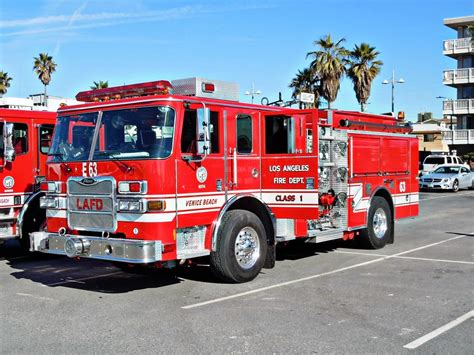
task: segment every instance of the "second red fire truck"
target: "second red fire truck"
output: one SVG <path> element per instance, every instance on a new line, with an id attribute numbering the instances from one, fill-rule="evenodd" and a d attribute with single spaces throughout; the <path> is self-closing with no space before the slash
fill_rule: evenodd
<path id="1" fill-rule="evenodd" d="M 82 92 L 76 98 L 88 104 L 60 108 L 47 167 L 47 181 L 42 184 L 41 206 L 46 209 L 48 231 L 31 233 L 31 250 L 74 257 L 85 257 L 132 264 L 148 264 L 171 268 L 183 260 L 209 255 L 211 268 L 220 279 L 232 282 L 244 282 L 254 279 L 263 267 L 274 267 L 276 243 L 302 238 L 309 242 L 357 238 L 371 248 L 380 248 L 394 241 L 394 220 L 418 215 L 418 141 L 407 126 L 394 117 L 335 110 L 305 110 L 240 103 L 238 85 L 194 78 L 172 81 L 160 81 Z"/>
<path id="2" fill-rule="evenodd" d="M 54 112 L 0 108 L 0 115 L 0 170 L 0 234 L 0 244 L 9 239 L 19 238 L 24 249 L 29 250 L 29 233 L 41 229 L 45 222 L 45 211 L 39 208 L 40 195 L 44 194 L 40 190 L 40 182 L 44 179 L 47 155 L 50 145 L 56 116 Z"/>

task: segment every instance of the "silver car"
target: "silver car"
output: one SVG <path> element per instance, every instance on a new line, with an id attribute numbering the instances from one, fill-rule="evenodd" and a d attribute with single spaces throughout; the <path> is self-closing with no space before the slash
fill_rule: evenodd
<path id="1" fill-rule="evenodd" d="M 439 166 L 433 171 L 420 177 L 419 184 L 420 190 L 424 189 L 428 189 L 451 190 L 456 192 L 460 189 L 467 188 L 473 188 L 473 175 L 469 169 L 466 166 L 457 164 L 445 164 Z"/>

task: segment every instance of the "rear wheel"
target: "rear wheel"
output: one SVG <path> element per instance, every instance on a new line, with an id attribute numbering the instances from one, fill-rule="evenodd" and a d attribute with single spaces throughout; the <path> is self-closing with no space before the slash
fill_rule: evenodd
<path id="1" fill-rule="evenodd" d="M 373 249 L 378 249 L 384 247 L 389 240 L 392 232 L 393 224 L 390 208 L 388 202 L 383 198 L 375 195 L 372 199 L 368 215 L 368 223 L 367 228 L 362 235 L 361 241 L 363 246 Z"/>
<path id="2" fill-rule="evenodd" d="M 458 192 L 459 190 L 459 184 L 458 180 L 454 180 L 453 185 L 453 192 Z"/>
<path id="3" fill-rule="evenodd" d="M 215 275 L 224 281 L 237 283 L 250 281 L 256 277 L 263 267 L 265 260 L 267 245 L 265 230 L 262 223 L 256 215 L 250 212 L 242 210 L 232 210 L 225 214 L 218 232 L 216 244 L 216 250 L 212 252 L 210 257 L 211 267 Z"/>

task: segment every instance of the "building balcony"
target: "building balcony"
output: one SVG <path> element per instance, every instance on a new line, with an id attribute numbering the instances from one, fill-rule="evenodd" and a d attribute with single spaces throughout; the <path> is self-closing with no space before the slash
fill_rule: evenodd
<path id="1" fill-rule="evenodd" d="M 474 99 L 458 99 L 456 100 L 449 100 L 443 101 L 443 114 L 446 115 L 457 115 L 470 114 L 474 114 Z"/>
<path id="2" fill-rule="evenodd" d="M 449 56 L 456 56 L 461 54 L 465 54 L 474 52 L 474 38 L 470 37 L 465 37 L 467 38 L 462 38 L 450 40 L 445 40 L 443 43 L 443 54 Z"/>
<path id="3" fill-rule="evenodd" d="M 448 144 L 454 145 L 455 144 L 474 144 L 474 129 L 463 129 L 459 130 L 455 130 L 442 132 L 443 138 L 444 141 Z"/>
<path id="4" fill-rule="evenodd" d="M 474 83 L 474 68 L 462 68 L 464 69 L 451 70 L 447 70 L 443 72 L 443 84 L 451 86 Z"/>

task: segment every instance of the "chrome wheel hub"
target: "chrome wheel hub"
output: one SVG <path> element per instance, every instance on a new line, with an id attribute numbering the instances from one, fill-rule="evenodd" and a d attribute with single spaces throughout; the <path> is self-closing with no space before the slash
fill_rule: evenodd
<path id="1" fill-rule="evenodd" d="M 373 224 L 372 222 L 374 234 L 377 238 L 382 239 L 384 236 L 388 228 L 387 217 L 386 213 L 385 212 L 382 208 L 378 208 L 375 212 L 373 218 Z"/>
<path id="2" fill-rule="evenodd" d="M 244 227 L 238 234 L 235 241 L 235 248 L 234 246 L 236 260 L 239 266 L 245 269 L 249 269 L 253 267 L 256 263 L 260 256 L 260 244 L 257 232 L 253 228 L 249 227 Z"/>

